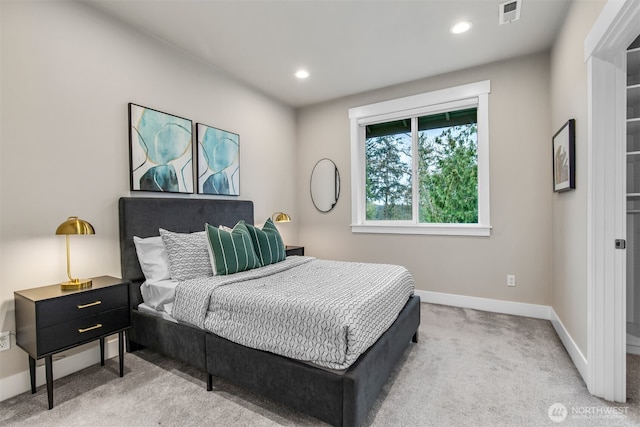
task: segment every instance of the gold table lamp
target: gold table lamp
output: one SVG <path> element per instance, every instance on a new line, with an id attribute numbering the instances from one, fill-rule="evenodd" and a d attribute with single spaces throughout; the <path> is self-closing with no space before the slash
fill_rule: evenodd
<path id="1" fill-rule="evenodd" d="M 272 216 L 273 221 L 277 223 L 284 222 L 290 222 L 292 221 L 291 217 L 287 214 L 282 212 L 275 212 Z"/>
<path id="2" fill-rule="evenodd" d="M 83 279 L 73 278 L 71 274 L 70 263 L 70 253 L 69 236 L 74 235 L 95 234 L 95 230 L 91 224 L 77 217 L 71 216 L 56 229 L 56 235 L 66 235 L 67 274 L 70 281 L 60 283 L 60 285 L 62 290 L 74 290 L 92 287 L 92 281 L 89 279 Z"/>

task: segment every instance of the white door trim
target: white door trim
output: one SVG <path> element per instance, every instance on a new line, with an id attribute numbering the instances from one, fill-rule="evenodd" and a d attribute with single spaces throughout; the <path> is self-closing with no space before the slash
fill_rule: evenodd
<path id="1" fill-rule="evenodd" d="M 606 4 L 585 41 L 585 58 L 588 68 L 588 295 L 588 376 L 585 380 L 591 393 L 599 397 L 620 402 L 626 402 L 626 338 L 625 271 L 626 251 L 614 249 L 614 241 L 618 238 L 625 238 L 626 212 L 624 188 L 625 168 L 624 146 L 626 137 L 625 123 L 626 117 L 626 48 L 638 35 L 637 22 L 640 22 L 640 3 L 636 0 L 610 0 Z"/>

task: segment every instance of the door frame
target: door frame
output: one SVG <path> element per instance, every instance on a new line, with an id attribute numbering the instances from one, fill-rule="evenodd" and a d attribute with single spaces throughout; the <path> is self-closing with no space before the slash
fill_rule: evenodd
<path id="1" fill-rule="evenodd" d="M 588 289 L 588 376 L 586 380 L 589 392 L 610 401 L 626 402 L 626 251 L 615 249 L 614 239 L 626 238 L 626 146 L 626 48 L 638 36 L 637 22 L 640 22 L 640 3 L 636 0 L 608 0 L 585 41 L 585 59 L 588 69 Z"/>

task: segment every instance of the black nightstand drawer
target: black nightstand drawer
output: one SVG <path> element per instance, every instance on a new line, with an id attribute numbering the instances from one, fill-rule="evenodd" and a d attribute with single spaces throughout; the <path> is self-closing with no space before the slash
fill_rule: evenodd
<path id="1" fill-rule="evenodd" d="M 77 294 L 40 301 L 36 305 L 38 325 L 42 328 L 76 319 L 80 319 L 85 317 L 119 308 L 128 306 L 128 286 L 124 284 L 122 285 L 82 292 Z"/>
<path id="2" fill-rule="evenodd" d="M 129 327 L 129 311 L 128 307 L 121 308 L 91 316 L 73 320 L 44 328 L 38 330 L 38 356 L 59 351 L 77 345 L 94 340 L 100 337 L 123 329 Z"/>
<path id="3" fill-rule="evenodd" d="M 45 358 L 45 369 L 49 410 L 53 408 L 53 354 L 95 340 L 100 340 L 100 365 L 104 365 L 105 337 L 118 333 L 119 374 L 122 378 L 124 371 L 124 331 L 130 327 L 129 286 L 128 281 L 108 276 L 93 277 L 91 288 L 68 290 L 62 290 L 60 284 L 39 287 L 15 291 L 14 296 L 16 327 L 16 344 L 28 354 L 31 389 L 32 394 L 36 392 L 36 359 Z"/>

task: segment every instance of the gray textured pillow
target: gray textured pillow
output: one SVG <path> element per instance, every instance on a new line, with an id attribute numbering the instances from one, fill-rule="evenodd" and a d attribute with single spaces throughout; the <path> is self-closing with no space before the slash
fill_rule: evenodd
<path id="1" fill-rule="evenodd" d="M 161 228 L 159 231 L 166 248 L 169 261 L 169 265 L 172 279 L 181 281 L 199 277 L 205 277 L 214 275 L 212 269 L 207 248 L 208 242 L 204 231 L 193 233 L 175 233 Z"/>

